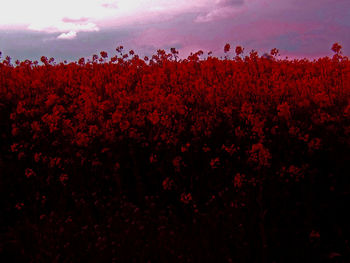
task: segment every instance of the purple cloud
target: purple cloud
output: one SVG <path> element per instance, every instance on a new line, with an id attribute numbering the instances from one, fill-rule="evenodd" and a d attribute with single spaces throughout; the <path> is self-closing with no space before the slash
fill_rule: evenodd
<path id="1" fill-rule="evenodd" d="M 117 2 L 113 2 L 111 3 L 103 3 L 102 6 L 106 8 L 113 9 L 117 9 L 118 7 L 118 6 Z"/>
<path id="2" fill-rule="evenodd" d="M 217 0 L 216 3 L 216 5 L 220 7 L 235 6 L 239 6 L 244 4 L 244 0 Z"/>
<path id="3" fill-rule="evenodd" d="M 70 18 L 66 17 L 65 16 L 62 20 L 63 22 L 68 23 L 83 23 L 88 21 L 90 19 L 85 17 L 84 17 L 77 19 Z"/>
<path id="4" fill-rule="evenodd" d="M 116 45 L 123 44 L 128 49 L 133 49 L 141 56 L 154 54 L 158 48 L 169 50 L 172 46 L 178 49 L 182 58 L 200 49 L 204 51 L 213 51 L 213 55 L 222 56 L 225 43 L 230 43 L 232 47 L 239 45 L 245 47 L 246 54 L 252 49 L 257 50 L 260 55 L 274 48 L 279 49 L 281 56 L 315 58 L 334 54 L 330 49 L 333 43 L 338 42 L 343 46 L 343 55 L 350 55 L 350 12 L 350 2 L 346 0 L 310 0 L 306 1 L 296 0 L 190 0 L 169 0 L 165 2 L 158 0 L 145 0 L 146 2 L 135 2 L 140 6 L 133 6 L 134 0 L 120 0 L 118 9 L 105 8 L 111 15 L 104 19 L 83 15 L 66 15 L 56 27 L 61 31 L 48 30 L 46 34 L 35 35 L 28 30 L 28 35 L 33 34 L 32 47 L 40 47 L 47 43 L 46 50 L 50 50 L 51 54 L 56 54 L 64 59 L 64 52 L 71 50 L 68 44 L 59 54 L 56 49 L 65 42 L 70 42 L 71 46 L 84 46 L 85 48 L 75 49 L 77 59 L 86 52 L 85 56 L 90 56 L 92 52 L 96 53 L 102 50 L 115 50 Z M 20 35 L 12 34 L 12 41 L 0 30 L 0 47 L 5 55 L 10 50 L 14 57 L 24 45 L 27 51 L 31 47 L 15 40 L 15 36 L 20 39 Z M 103 4 L 107 5 L 117 3 L 112 0 L 104 0 Z M 115 32 L 129 32 L 122 36 Z M 74 53 L 70 52 L 68 57 L 73 58 Z M 130 13 L 121 13 L 125 9 Z M 129 7 L 135 11 L 130 12 Z"/>

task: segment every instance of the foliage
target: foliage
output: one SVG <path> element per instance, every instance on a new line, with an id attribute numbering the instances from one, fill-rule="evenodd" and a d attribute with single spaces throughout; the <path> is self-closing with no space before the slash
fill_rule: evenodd
<path id="1" fill-rule="evenodd" d="M 214 57 L 199 59 L 203 52 L 199 51 L 182 60 L 177 57 L 178 52 L 173 48 L 169 54 L 160 49 L 151 59 L 140 59 L 132 50 L 123 55 L 121 46 L 116 49 L 117 55 L 110 57 L 103 51 L 91 60 L 56 64 L 54 59 L 41 58 L 43 65 L 28 60 L 12 65 L 9 56 L 0 63 L 1 203 L 4 214 L 1 219 L 1 234 L 6 237 L 0 247 L 0 253 L 13 257 L 15 261 L 49 262 L 87 261 L 92 262 L 132 262 L 132 257 L 139 262 L 295 262 L 319 262 L 328 256 L 321 253 L 336 253 L 349 260 L 349 216 L 344 213 L 349 200 L 350 64 L 347 57 L 341 55 L 339 43 L 331 48 L 336 54 L 331 58 L 326 57 L 312 62 L 305 60 L 277 60 L 278 50 L 273 48 L 268 56 L 259 57 L 255 50 L 243 58 L 243 47 L 236 47 L 234 57 L 229 60 L 230 44 L 225 44 L 225 61 Z M 319 244 L 320 235 L 324 242 Z"/>

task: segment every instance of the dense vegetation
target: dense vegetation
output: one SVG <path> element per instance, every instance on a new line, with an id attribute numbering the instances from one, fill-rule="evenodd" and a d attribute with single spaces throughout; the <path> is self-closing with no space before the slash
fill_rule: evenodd
<path id="1" fill-rule="evenodd" d="M 243 47 L 236 47 L 234 56 L 230 58 L 230 45 L 226 44 L 224 60 L 210 56 L 201 60 L 202 51 L 192 54 L 187 59 L 179 60 L 175 48 L 168 54 L 162 49 L 150 59 L 141 59 L 131 51 L 123 55 L 123 47 L 117 47 L 117 55 L 109 58 L 105 51 L 93 56 L 92 60 L 56 64 L 54 59 L 41 58 L 42 65 L 28 60 L 12 64 L 9 56 L 0 63 L 0 179 L 1 231 L 0 254 L 17 262 L 336 262 L 350 262 L 350 218 L 348 213 L 350 197 L 349 141 L 350 125 L 350 62 L 341 52 L 341 46 L 333 44 L 334 56 L 313 60 L 279 60 L 277 49 L 261 57 L 254 51 L 243 57 Z"/>

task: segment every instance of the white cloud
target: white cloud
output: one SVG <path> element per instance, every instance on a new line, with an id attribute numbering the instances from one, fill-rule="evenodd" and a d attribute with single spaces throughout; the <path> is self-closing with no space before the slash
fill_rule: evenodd
<path id="1" fill-rule="evenodd" d="M 120 6 L 118 6 L 118 1 L 114 0 L 105 0 L 103 1 L 102 1 L 101 5 L 106 8 L 116 9 Z"/>
<path id="2" fill-rule="evenodd" d="M 212 8 L 207 10 L 206 12 L 203 12 L 199 15 L 197 17 L 194 22 L 200 23 L 216 21 L 219 20 L 234 16 L 244 12 L 255 5 L 255 3 L 260 1 L 262 0 L 214 0 L 213 3 Z"/>
<path id="3" fill-rule="evenodd" d="M 0 16 L 0 28 L 16 26 L 21 29 L 25 28 L 45 32 L 58 32 L 65 33 L 69 31 L 73 31 L 78 32 L 84 30 L 84 26 L 80 26 L 80 28 L 76 28 L 73 24 L 85 25 L 82 20 L 88 21 L 97 25 L 96 28 L 100 25 L 114 25 L 129 24 L 142 21 L 152 20 L 184 12 L 203 11 L 208 11 L 212 8 L 213 4 L 212 0 L 0 0 L 1 9 L 3 10 Z"/>
<path id="4" fill-rule="evenodd" d="M 195 20 L 195 22 L 201 23 L 206 22 L 222 19 L 229 17 L 235 14 L 239 10 L 236 8 L 228 7 L 224 7 L 222 8 L 217 8 L 203 15 L 203 14 L 198 16 Z"/>
<path id="5" fill-rule="evenodd" d="M 75 31 L 71 31 L 67 33 L 63 33 L 58 36 L 57 39 L 74 39 L 76 37 L 77 33 Z"/>
<path id="6" fill-rule="evenodd" d="M 79 23 L 65 22 L 61 21 L 59 21 L 53 25 L 47 25 L 39 23 L 38 24 L 34 24 L 34 23 L 28 26 L 28 29 L 32 30 L 41 31 L 52 33 L 59 32 L 66 32 L 70 31 L 81 32 L 86 32 L 99 31 L 99 29 L 96 24 L 92 23 Z"/>
<path id="7" fill-rule="evenodd" d="M 22 29 L 27 29 L 45 32 L 63 32 L 61 33 L 72 31 L 92 31 L 97 29 L 96 24 L 87 21 L 92 18 L 101 18 L 105 16 L 111 15 L 112 12 L 101 5 L 106 2 L 103 0 L 51 0 L 10 0 L 1 0 L 0 7 L 4 10 L 0 16 L 0 28 L 5 27 L 16 27 Z"/>
<path id="8" fill-rule="evenodd" d="M 51 33 L 63 33 L 62 36 L 66 36 L 69 32 L 96 31 L 104 27 L 119 27 L 136 23 L 159 22 L 167 20 L 183 13 L 192 12 L 196 12 L 202 14 L 197 18 L 196 22 L 206 22 L 226 17 L 230 15 L 242 5 L 244 0 L 4 0 L 0 0 L 0 6 L 7 12 L 2 12 L 0 19 L 0 28 L 18 25 L 19 28 Z M 256 0 L 245 0 L 246 1 L 258 1 Z"/>

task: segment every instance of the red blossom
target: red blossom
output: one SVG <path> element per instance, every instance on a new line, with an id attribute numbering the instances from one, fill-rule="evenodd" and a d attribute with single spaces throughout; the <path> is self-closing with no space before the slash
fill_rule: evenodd
<path id="1" fill-rule="evenodd" d="M 121 131 L 123 131 L 127 130 L 130 126 L 130 125 L 129 121 L 125 120 L 121 121 L 119 124 L 119 128 L 120 126 Z"/>
<path id="2" fill-rule="evenodd" d="M 119 123 L 121 121 L 122 117 L 122 113 L 119 111 L 117 110 L 113 113 L 112 118 L 113 123 Z"/>
<path id="3" fill-rule="evenodd" d="M 226 53 L 230 51 L 230 44 L 227 43 L 224 47 L 224 52 Z"/>
<path id="4" fill-rule="evenodd" d="M 273 56 L 277 56 L 279 52 L 279 50 L 275 48 L 273 48 L 270 52 L 271 55 Z"/>
<path id="5" fill-rule="evenodd" d="M 150 163 L 154 163 L 157 162 L 157 155 L 155 154 L 151 154 L 150 159 Z"/>
<path id="6" fill-rule="evenodd" d="M 68 175 L 66 174 L 61 174 L 59 178 L 59 179 L 61 183 L 65 183 L 68 179 Z"/>
<path id="7" fill-rule="evenodd" d="M 114 166 L 115 171 L 116 170 L 119 170 L 120 168 L 120 163 L 118 162 L 116 162 Z"/>
<path id="8" fill-rule="evenodd" d="M 236 55 L 238 56 L 243 53 L 244 49 L 240 46 L 237 46 L 235 50 Z"/>
<path id="9" fill-rule="evenodd" d="M 36 174 L 32 169 L 28 168 L 26 168 L 25 172 L 25 176 L 28 178 L 36 176 Z"/>
<path id="10" fill-rule="evenodd" d="M 174 182 L 174 181 L 168 177 L 164 179 L 162 183 L 163 189 L 166 190 L 171 190 L 172 186 L 173 188 Z"/>
<path id="11" fill-rule="evenodd" d="M 312 138 L 308 143 L 308 145 L 309 151 L 318 150 L 320 149 L 321 145 L 321 140 L 318 138 Z"/>
<path id="12" fill-rule="evenodd" d="M 191 193 L 187 193 L 186 195 L 186 193 L 182 193 L 180 198 L 181 202 L 186 203 L 184 204 L 188 204 L 191 200 L 192 202 L 192 197 Z"/>
<path id="13" fill-rule="evenodd" d="M 17 143 L 15 143 L 10 146 L 11 150 L 11 152 L 17 152 L 19 147 L 19 144 Z"/>
<path id="14" fill-rule="evenodd" d="M 120 46 L 116 48 L 116 50 L 118 53 L 122 52 L 122 51 L 124 47 L 122 46 Z"/>
<path id="15" fill-rule="evenodd" d="M 90 140 L 87 134 L 82 132 L 78 132 L 75 141 L 76 139 L 76 143 L 79 147 L 80 146 L 86 147 L 89 144 Z"/>
<path id="16" fill-rule="evenodd" d="M 231 156 L 238 150 L 234 147 L 236 146 L 233 144 L 232 145 L 228 147 L 223 144 L 221 148 L 231 155 Z"/>
<path id="17" fill-rule="evenodd" d="M 25 156 L 25 153 L 22 151 L 18 153 L 18 160 L 23 160 Z"/>
<path id="18" fill-rule="evenodd" d="M 190 144 L 191 143 L 186 143 L 186 144 L 181 146 L 181 152 L 187 152 L 189 150 Z"/>
<path id="19" fill-rule="evenodd" d="M 40 160 L 40 158 L 42 154 L 40 153 L 35 153 L 34 157 L 34 161 L 38 163 Z"/>
<path id="20" fill-rule="evenodd" d="M 101 51 L 100 54 L 102 58 L 107 58 L 108 56 L 107 52 L 103 51 Z"/>
<path id="21" fill-rule="evenodd" d="M 263 144 L 259 142 L 259 143 L 252 145 L 252 147 L 250 151 L 249 152 L 250 156 L 249 157 L 249 161 L 258 164 L 258 168 L 265 166 L 270 166 L 269 160 L 271 159 L 271 155 L 268 149 L 265 148 Z"/>
<path id="22" fill-rule="evenodd" d="M 331 50 L 336 53 L 338 54 L 341 53 L 342 46 L 337 43 L 334 43 L 332 46 Z"/>
<path id="23" fill-rule="evenodd" d="M 43 67 L 36 62 L 16 62 L 16 66 L 11 65 L 10 57 L 0 63 L 1 70 L 0 107 L 5 116 L 4 128 L 0 133 L 4 141 L 5 160 L 12 156 L 21 166 L 25 165 L 25 177 L 32 178 L 41 171 L 47 183 L 58 173 L 59 181 L 65 184 L 71 171 L 86 171 L 89 167 L 100 176 L 114 176 L 117 181 L 133 169 L 133 165 L 141 165 L 140 172 L 154 173 L 174 171 L 178 179 L 168 177 L 159 182 L 166 191 L 173 188 L 175 179 L 183 203 L 191 202 L 192 194 L 182 193 L 185 189 L 198 189 L 195 184 L 201 175 L 195 170 L 199 164 L 207 164 L 209 168 L 222 168 L 214 175 L 233 174 L 233 186 L 239 188 L 245 181 L 244 175 L 231 170 L 241 169 L 261 175 L 274 171 L 284 179 L 299 178 L 316 172 L 315 166 L 308 172 L 300 162 L 311 160 L 314 166 L 316 159 L 334 153 L 337 146 L 346 147 L 350 133 L 347 121 L 350 116 L 349 91 L 349 61 L 341 56 L 341 46 L 335 42 L 331 49 L 336 53 L 333 60 L 326 58 L 311 62 L 301 61 L 297 62 L 277 61 L 278 49 L 273 49 L 259 58 L 254 50 L 242 60 L 239 56 L 243 54 L 244 48 L 237 46 L 235 59 L 223 61 L 214 57 L 200 58 L 204 51 L 193 53 L 186 59 L 177 62 L 178 51 L 172 47 L 169 54 L 159 49 L 149 62 L 146 56 L 143 61 L 131 50 L 126 54 L 122 54 L 123 46 L 115 48 L 119 54 L 106 61 L 107 53 L 103 51 L 86 62 L 83 57 L 74 63 L 55 65 L 54 60 L 42 56 Z M 344 156 L 338 155 L 336 164 L 342 165 Z M 226 43 L 224 53 L 230 52 L 231 46 Z M 251 178 L 246 181 L 256 185 L 258 180 Z M 72 185 L 79 181 L 72 173 Z M 330 185 L 332 191 L 337 191 L 338 185 Z M 179 172 L 193 173 L 188 177 Z M 223 196 L 222 190 L 213 196 Z M 313 152 L 323 150 L 321 155 Z M 19 202 L 17 209 L 23 208 Z M 128 61 L 128 54 L 133 57 Z M 13 161 L 10 166 L 16 165 Z"/>
<path id="24" fill-rule="evenodd" d="M 245 175 L 243 174 L 237 173 L 234 177 L 234 187 L 240 188 L 241 186 L 242 188 L 242 182 L 245 177 Z"/>
<path id="25" fill-rule="evenodd" d="M 211 150 L 210 147 L 206 146 L 203 146 L 202 149 L 204 152 L 209 152 Z"/>
<path id="26" fill-rule="evenodd" d="M 179 53 L 175 48 L 171 48 L 170 50 L 173 55 L 174 53 L 174 55 Z"/>
<path id="27" fill-rule="evenodd" d="M 17 210 L 21 210 L 24 206 L 24 203 L 17 203 L 15 206 L 15 207 Z"/>
<path id="28" fill-rule="evenodd" d="M 286 102 L 283 103 L 277 106 L 278 114 L 278 116 L 285 119 L 289 120 L 291 116 L 290 109 L 290 107 L 288 103 Z"/>
<path id="29" fill-rule="evenodd" d="M 181 164 L 182 157 L 180 156 L 178 156 L 174 158 L 172 162 L 173 165 L 178 172 Z"/>
<path id="30" fill-rule="evenodd" d="M 148 119 L 150 120 L 153 125 L 155 125 L 159 122 L 160 118 L 159 117 L 159 113 L 156 111 L 154 111 L 148 115 Z"/>
<path id="31" fill-rule="evenodd" d="M 79 65 L 84 65 L 85 61 L 85 58 L 80 58 L 78 62 Z"/>
<path id="32" fill-rule="evenodd" d="M 211 168 L 215 169 L 216 168 L 217 168 L 220 163 L 220 158 L 218 157 L 211 159 L 210 164 Z"/>
<path id="33" fill-rule="evenodd" d="M 112 63 L 117 61 L 117 56 L 113 56 L 115 57 L 111 57 L 110 61 L 112 62 Z"/>
<path id="34" fill-rule="evenodd" d="M 41 129 L 40 125 L 38 121 L 34 121 L 31 125 L 32 130 L 35 132 L 40 132 L 41 130 Z"/>

